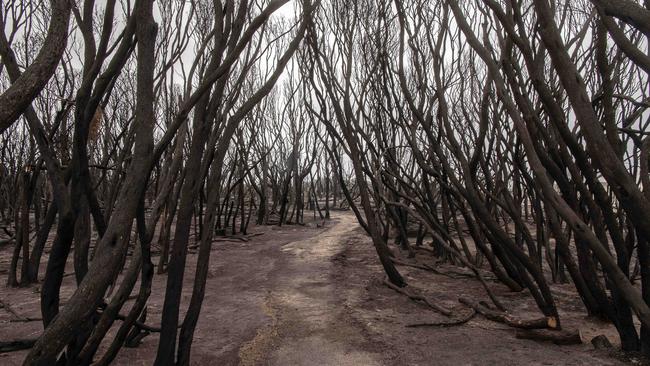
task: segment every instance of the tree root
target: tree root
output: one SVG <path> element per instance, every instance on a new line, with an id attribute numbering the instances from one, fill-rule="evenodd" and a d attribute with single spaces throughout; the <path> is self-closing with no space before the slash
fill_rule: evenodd
<path id="1" fill-rule="evenodd" d="M 491 290 L 477 267 L 471 263 L 460 253 L 454 248 L 447 244 L 446 245 L 445 239 L 437 235 L 434 229 L 430 226 L 428 222 L 422 218 L 419 214 L 407 205 L 402 202 L 391 202 L 384 197 L 383 197 L 386 203 L 402 207 L 409 212 L 426 227 L 429 232 L 436 238 L 445 249 L 453 254 L 460 262 L 471 270 L 484 288 L 486 292 L 496 307 L 501 310 L 505 310 L 505 308 L 496 297 Z"/>
<path id="2" fill-rule="evenodd" d="M 141 322 L 137 319 L 132 325 L 144 331 L 147 331 L 153 333 L 157 333 L 161 332 L 161 328 L 159 327 L 150 326 Z M 126 320 L 126 316 L 121 314 L 116 315 L 116 319 L 122 320 L 122 321 Z M 183 325 L 179 325 L 178 328 L 179 328 Z"/>
<path id="3" fill-rule="evenodd" d="M 553 317 L 544 317 L 536 319 L 518 319 L 505 312 L 493 310 L 485 306 L 465 298 L 459 298 L 459 302 L 470 307 L 490 320 L 502 323 L 515 328 L 524 329 L 558 329 L 558 320 Z"/>
<path id="4" fill-rule="evenodd" d="M 449 327 L 461 325 L 466 323 L 474 317 L 477 313 L 474 309 L 470 308 L 470 312 L 465 316 L 461 318 L 448 321 L 417 323 L 408 324 L 404 327 L 412 328 L 417 327 Z"/>
<path id="5" fill-rule="evenodd" d="M 429 254 L 434 255 L 436 255 L 436 253 L 433 249 L 422 246 L 418 246 L 416 245 L 412 247 L 414 248 L 414 249 L 426 252 Z"/>
<path id="6" fill-rule="evenodd" d="M 384 279 L 383 283 L 388 287 L 408 297 L 414 301 L 418 301 L 422 302 L 432 309 L 448 317 L 452 315 L 451 311 L 445 308 L 435 304 L 431 302 L 423 296 L 418 294 L 414 294 L 410 292 L 403 288 L 398 287 L 392 283 L 387 279 Z"/>
<path id="7" fill-rule="evenodd" d="M 265 234 L 265 232 L 257 232 L 259 233 L 241 234 L 237 234 L 225 235 L 219 236 L 213 239 L 214 242 L 248 242 L 253 238 L 259 236 L 261 236 Z M 198 248 L 198 244 L 193 247 Z"/>
<path id="8" fill-rule="evenodd" d="M 127 348 L 134 348 L 139 346 L 144 338 L 150 334 L 150 332 L 146 330 L 142 330 L 141 328 L 136 325 L 131 330 L 127 335 L 124 344 Z M 145 306 L 138 320 L 137 321 L 141 324 L 145 324 L 147 316 L 147 307 Z"/>
<path id="9" fill-rule="evenodd" d="M 505 308 L 492 292 L 489 288 L 482 275 L 478 271 L 478 269 L 470 269 L 474 271 L 474 277 L 468 274 L 464 274 L 456 273 L 454 275 L 440 271 L 433 267 L 425 263 L 410 263 L 402 261 L 398 259 L 393 258 L 392 261 L 397 265 L 407 266 L 428 271 L 440 275 L 446 276 L 453 279 L 459 279 L 465 277 L 473 277 L 478 279 L 481 283 L 490 298 L 495 305 L 501 310 L 505 310 Z"/>
<path id="10" fill-rule="evenodd" d="M 473 275 L 456 273 L 456 272 L 449 273 L 441 271 L 430 265 L 425 263 L 411 263 L 405 262 L 401 260 L 393 258 L 392 262 L 397 265 L 410 267 L 427 271 L 431 272 L 435 274 L 445 276 L 454 279 L 460 279 L 466 277 L 474 277 Z"/>
<path id="11" fill-rule="evenodd" d="M 439 271 L 433 267 L 426 264 L 415 263 L 411 263 L 405 262 L 395 258 L 392 258 L 392 262 L 397 265 L 406 266 L 424 270 L 432 272 L 438 274 L 444 274 Z"/>
<path id="12" fill-rule="evenodd" d="M 32 318 L 26 317 L 21 315 L 12 308 L 8 303 L 1 300 L 0 301 L 0 308 L 3 308 L 15 318 L 15 319 L 10 320 L 10 322 L 28 322 L 41 320 L 43 319 L 37 318 Z"/>

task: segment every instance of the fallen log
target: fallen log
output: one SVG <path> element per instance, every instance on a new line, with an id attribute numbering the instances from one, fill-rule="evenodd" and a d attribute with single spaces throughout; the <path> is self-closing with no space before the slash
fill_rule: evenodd
<path id="1" fill-rule="evenodd" d="M 612 344 L 611 343 L 606 336 L 605 336 L 601 334 L 591 339 L 590 343 L 591 342 L 595 349 L 609 349 L 613 348 Z"/>
<path id="2" fill-rule="evenodd" d="M 538 341 L 551 342 L 558 345 L 573 345 L 582 344 L 582 337 L 579 331 L 573 331 L 547 330 L 541 329 L 531 330 L 517 329 L 515 336 L 519 339 L 525 339 Z"/>
<path id="3" fill-rule="evenodd" d="M 9 237 L 11 238 L 4 239 L 0 239 L 0 248 L 4 247 L 2 246 L 7 246 L 13 243 L 15 238 L 13 237 Z"/>
<path id="4" fill-rule="evenodd" d="M 245 242 L 248 242 L 249 240 L 247 237 L 243 236 L 233 235 L 225 236 L 225 238 L 229 239 L 234 240 Z"/>
<path id="5" fill-rule="evenodd" d="M 39 317 L 35 318 L 27 317 L 25 318 L 17 319 L 13 319 L 9 320 L 10 323 L 29 322 L 38 321 L 42 321 L 43 319 Z"/>
<path id="6" fill-rule="evenodd" d="M 25 349 L 29 349 L 33 347 L 37 339 L 35 338 L 33 339 L 19 339 L 11 341 L 0 341 L 0 353 L 3 353 L 23 350 Z"/>
<path id="7" fill-rule="evenodd" d="M 465 298 L 459 298 L 459 302 L 472 308 L 488 319 L 508 325 L 515 328 L 524 329 L 558 329 L 558 324 L 557 319 L 553 317 L 545 317 L 534 319 L 519 319 L 514 317 L 507 313 L 491 309 L 478 303 Z"/>
<path id="8" fill-rule="evenodd" d="M 431 302 L 423 296 L 418 294 L 414 294 L 408 291 L 393 284 L 386 278 L 383 282 L 386 286 L 408 297 L 414 301 L 418 301 L 422 302 L 432 309 L 448 317 L 452 315 L 451 311 L 441 306 L 435 304 Z"/>

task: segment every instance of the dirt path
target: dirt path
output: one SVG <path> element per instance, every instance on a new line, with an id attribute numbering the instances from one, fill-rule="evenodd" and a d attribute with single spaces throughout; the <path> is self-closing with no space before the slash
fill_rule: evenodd
<path id="1" fill-rule="evenodd" d="M 372 348 L 363 334 L 363 330 L 349 315 L 341 300 L 332 277 L 336 269 L 332 259 L 344 249 L 345 238 L 358 226 L 351 215 L 341 215 L 338 222 L 328 230 L 314 238 L 293 242 L 282 246 L 281 250 L 284 255 L 280 264 L 273 272 L 271 280 L 273 284 L 265 303 L 265 309 L 272 318 L 272 323 L 259 331 L 256 337 L 241 348 L 240 355 L 243 365 L 251 365 L 260 363 L 274 365 L 379 365 L 379 356 L 368 350 Z"/>

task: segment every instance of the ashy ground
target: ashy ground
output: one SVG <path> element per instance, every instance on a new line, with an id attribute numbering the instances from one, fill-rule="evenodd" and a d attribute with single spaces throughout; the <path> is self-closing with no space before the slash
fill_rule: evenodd
<path id="1" fill-rule="evenodd" d="M 252 230 L 263 234 L 246 241 L 217 241 L 213 248 L 206 294 L 192 350 L 192 365 L 546 365 L 623 365 L 623 361 L 614 354 L 594 350 L 589 341 L 594 335 L 605 334 L 615 343 L 616 339 L 612 326 L 587 318 L 571 285 L 553 286 L 565 328 L 580 329 L 586 344 L 578 346 L 564 346 L 517 339 L 513 329 L 477 316 L 463 325 L 452 327 L 406 327 L 416 323 L 444 321 L 445 317 L 382 285 L 383 275 L 371 244 L 350 212 L 337 212 L 324 228 L 314 223 L 305 226 L 257 227 Z M 468 297 L 477 301 L 486 299 L 485 293 L 477 281 L 458 267 L 439 265 L 437 274 L 410 267 L 398 267 L 412 287 L 420 289 L 430 300 L 453 310 L 456 315 L 465 313 L 469 310 L 457 301 L 459 297 Z M 24 317 L 39 318 L 38 287 L 11 289 L 1 287 L 0 298 Z M 15 322 L 14 316 L 0 309 L 0 340 L 36 337 L 42 330 L 40 321 Z M 513 313 L 524 318 L 540 316 L 527 292 L 512 294 L 496 282 L 489 282 L 490 287 Z M 151 365 L 156 354 L 157 334 L 151 334 L 136 348 L 124 348 L 114 363 L 121 365 Z M 156 276 L 149 305 L 147 324 L 159 324 L 165 284 L 165 276 Z M 191 254 L 188 259 L 183 300 L 186 307 L 190 297 L 197 255 Z M 27 352 L 0 353 L 0 365 L 19 365 Z M 62 295 L 64 299 L 74 291 L 74 276 L 66 276 Z M 10 249 L 4 248 L 0 256 L 0 268 L 7 268 Z M 416 260 L 434 262 L 424 252 Z M 628 357 L 627 362 L 641 363 Z"/>

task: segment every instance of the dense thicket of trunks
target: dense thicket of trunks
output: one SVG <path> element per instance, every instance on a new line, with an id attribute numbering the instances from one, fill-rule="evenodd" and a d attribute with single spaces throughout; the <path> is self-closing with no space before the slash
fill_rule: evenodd
<path id="1" fill-rule="evenodd" d="M 408 286 L 395 264 L 423 249 L 473 272 L 497 308 L 504 309 L 480 274 L 487 270 L 512 291 L 528 290 L 543 317 L 560 329 L 561 322 L 551 284 L 572 282 L 588 314 L 614 323 L 624 350 L 650 354 L 650 211 L 649 140 L 650 2 L 631 0 L 553 1 L 544 0 L 408 1 L 351 0 L 311 1 L 186 0 L 84 1 L 74 6 L 68 1 L 53 0 L 39 8 L 22 1 L 6 1 L 0 11 L 0 86 L 0 245 L 13 248 L 7 286 L 40 286 L 43 332 L 30 351 L 24 364 L 109 364 L 127 340 L 143 328 L 161 332 L 155 364 L 189 364 L 192 340 L 202 306 L 213 242 L 217 236 L 246 236 L 250 225 L 300 225 L 329 218 L 331 209 L 350 208 L 370 237 L 388 280 L 397 288 Z M 167 276 L 161 325 L 143 325 L 154 276 Z M 189 250 L 199 253 L 187 312 L 180 313 Z M 72 262 L 77 289 L 62 305 L 61 290 L 68 262 Z"/>

